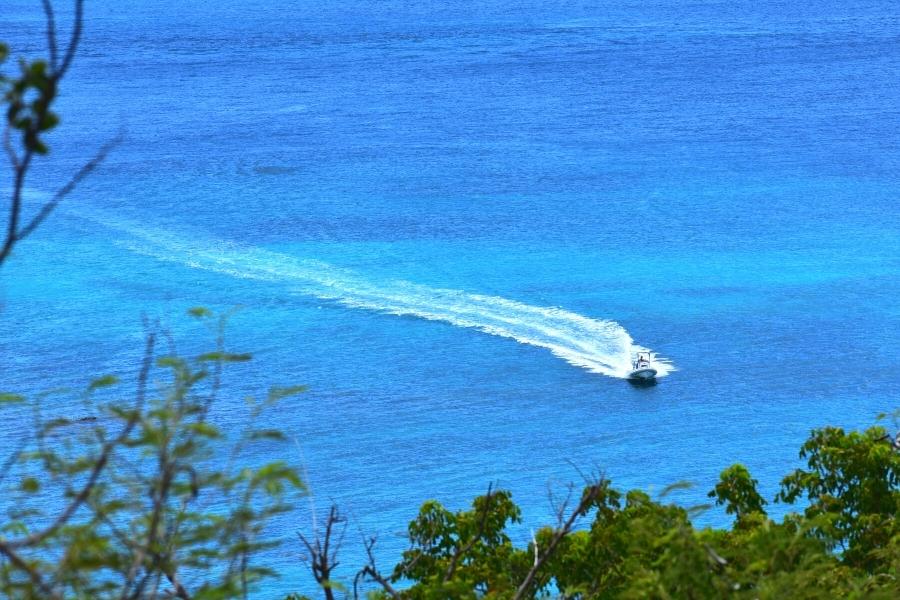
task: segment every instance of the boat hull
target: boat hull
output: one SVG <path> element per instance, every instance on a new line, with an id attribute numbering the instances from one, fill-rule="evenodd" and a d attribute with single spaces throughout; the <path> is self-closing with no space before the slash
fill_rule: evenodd
<path id="1" fill-rule="evenodd" d="M 656 369 L 649 367 L 642 367 L 644 368 L 635 369 L 629 373 L 629 379 L 642 380 L 646 380 L 655 379 L 657 373 Z"/>

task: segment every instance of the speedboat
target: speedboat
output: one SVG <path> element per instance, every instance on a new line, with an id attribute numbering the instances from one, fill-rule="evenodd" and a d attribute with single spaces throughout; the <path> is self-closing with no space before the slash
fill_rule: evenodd
<path id="1" fill-rule="evenodd" d="M 657 370 L 651 366 L 650 356 L 650 352 L 638 352 L 636 357 L 632 363 L 632 368 L 627 377 L 632 380 L 648 381 L 656 379 Z"/>

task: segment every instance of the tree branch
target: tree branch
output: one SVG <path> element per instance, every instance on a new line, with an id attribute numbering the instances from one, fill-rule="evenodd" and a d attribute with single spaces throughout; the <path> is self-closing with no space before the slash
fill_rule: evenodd
<path id="1" fill-rule="evenodd" d="M 485 501 L 478 527 L 474 535 L 466 545 L 455 552 L 445 573 L 443 581 L 447 582 L 451 579 L 457 567 L 459 561 L 465 554 L 471 550 L 483 534 L 490 511 L 490 502 L 493 498 L 492 487 L 490 483 L 487 492 L 484 497 Z"/>
<path id="2" fill-rule="evenodd" d="M 15 234 L 15 242 L 23 240 L 35 230 L 50 214 L 65 197 L 74 190 L 77 185 L 104 161 L 109 152 L 121 142 L 124 136 L 121 132 L 100 148 L 93 158 L 89 161 L 61 188 L 54 195 L 29 222 L 29 223 Z"/>
<path id="3" fill-rule="evenodd" d="M 14 171 L 18 169 L 19 163 L 18 157 L 12 144 L 10 133 L 11 129 L 8 122 L 4 128 L 3 137 L 3 141 L 4 149 L 7 154 Z"/>
<path id="4" fill-rule="evenodd" d="M 166 576 L 173 587 L 172 595 L 183 600 L 191 600 L 191 596 L 180 582 L 176 574 L 173 572 L 166 572 Z"/>
<path id="5" fill-rule="evenodd" d="M 12 550 L 20 548 L 31 547 L 39 544 L 52 535 L 61 527 L 66 524 L 76 511 L 87 499 L 105 468 L 114 449 L 126 439 L 139 420 L 142 412 L 146 394 L 146 385 L 151 365 L 155 340 L 155 332 L 150 332 L 147 337 L 142 367 L 139 375 L 136 405 L 126 424 L 118 436 L 104 445 L 91 470 L 88 480 L 81 490 L 53 523 L 45 529 L 18 540 L 12 540 L 5 542 L 6 547 Z"/>
<path id="6" fill-rule="evenodd" d="M 21 161 L 16 164 L 14 171 L 14 179 L 13 194 L 5 238 L 2 248 L 0 248 L 0 264 L 2 264 L 11 252 L 13 247 L 17 241 L 17 233 L 21 210 L 22 196 L 22 190 L 24 186 L 25 175 L 30 164 L 33 154 L 33 150 L 27 148 Z"/>
<path id="7" fill-rule="evenodd" d="M 5 543 L 0 540 L 0 554 L 6 556 L 14 566 L 26 573 L 33 584 L 38 587 L 43 594 L 48 598 L 59 598 L 59 595 L 54 592 L 44 581 L 39 572 L 26 563 L 16 552 Z"/>
<path id="8" fill-rule="evenodd" d="M 514 595 L 512 600 L 521 600 L 533 583 L 538 571 L 548 559 L 552 556 L 561 540 L 570 533 L 577 519 L 588 511 L 590 506 L 599 495 L 602 489 L 602 481 L 590 486 L 563 526 L 556 531 L 551 539 L 545 552 L 539 556 L 537 552 L 534 563 Z"/>
<path id="9" fill-rule="evenodd" d="M 360 570 L 354 579 L 354 598 L 358 598 L 358 592 L 357 588 L 360 577 L 368 577 L 379 584 L 388 595 L 395 600 L 399 600 L 401 596 L 385 577 L 380 574 L 375 564 L 375 559 L 372 550 L 377 538 L 373 536 L 363 542 L 368 557 L 369 563 Z"/>
<path id="10" fill-rule="evenodd" d="M 28 439 L 27 435 L 24 435 L 18 449 L 14 451 L 0 467 L 0 484 L 2 484 L 28 445 L 30 440 Z"/>
<path id="11" fill-rule="evenodd" d="M 331 583 L 331 572 L 338 566 L 337 555 L 343 539 L 343 534 L 346 529 L 346 519 L 340 515 L 336 505 L 332 503 L 326 522 L 324 536 L 320 538 L 314 522 L 314 537 L 312 541 L 301 533 L 297 533 L 310 555 L 310 565 L 315 581 L 322 587 L 325 594 L 326 600 L 335 600 Z M 339 523 L 344 523 L 340 536 L 332 549 L 331 542 L 334 531 L 334 526 Z"/>
<path id="12" fill-rule="evenodd" d="M 55 20 L 53 8 L 50 0 L 42 0 L 42 4 L 47 24 L 47 38 L 51 69 L 56 72 L 58 64 L 58 57 Z"/>
<path id="13" fill-rule="evenodd" d="M 34 231 L 55 208 L 62 199 L 74 189 L 76 185 L 102 162 L 108 153 L 121 139 L 121 133 L 101 147 L 97 155 L 79 170 L 53 197 L 24 228 L 20 229 L 24 184 L 35 153 L 43 153 L 47 151 L 40 138 L 41 133 L 53 126 L 54 122 L 48 122 L 59 81 L 64 77 L 74 58 L 81 38 L 83 27 L 83 10 L 84 0 L 75 0 L 75 5 L 72 35 L 60 64 L 56 35 L 56 22 L 51 0 L 41 0 L 47 25 L 47 39 L 50 66 L 42 84 L 36 88 L 41 96 L 31 104 L 33 112 L 20 126 L 14 110 L 10 110 L 3 136 L 3 144 L 13 168 L 13 188 L 5 234 L 0 249 L 0 267 L 4 264 L 16 244 Z M 20 158 L 16 152 L 11 141 L 11 128 L 22 129 L 24 150 Z M 18 96 L 13 96 L 11 107 L 22 107 L 24 100 Z"/>
<path id="14" fill-rule="evenodd" d="M 76 0 L 75 5 L 75 13 L 72 36 L 68 45 L 64 59 L 58 70 L 55 70 L 55 79 L 61 79 L 70 66 L 79 44 L 82 31 L 83 19 L 83 0 Z"/>

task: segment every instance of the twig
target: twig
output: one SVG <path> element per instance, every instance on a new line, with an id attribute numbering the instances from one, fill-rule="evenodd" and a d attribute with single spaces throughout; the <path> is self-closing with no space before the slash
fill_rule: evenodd
<path id="1" fill-rule="evenodd" d="M 400 595 L 387 579 L 382 576 L 377 569 L 374 556 L 372 550 L 377 538 L 373 536 L 364 542 L 364 546 L 368 557 L 369 563 L 360 570 L 354 579 L 354 598 L 358 598 L 358 592 L 357 588 L 358 580 L 362 577 L 368 577 L 382 586 L 383 590 L 393 599 L 398 600 Z"/>
<path id="2" fill-rule="evenodd" d="M 48 598 L 59 598 L 60 596 L 51 589 L 44 581 L 39 572 L 30 566 L 11 548 L 5 542 L 0 542 L 0 554 L 6 556 L 13 565 L 26 573 L 34 585 L 38 587 L 43 594 Z"/>
<path id="3" fill-rule="evenodd" d="M 29 441 L 27 436 L 24 435 L 18 449 L 14 451 L 0 467 L 0 483 L 1 485 L 28 445 Z"/>
<path id="4" fill-rule="evenodd" d="M 493 498 L 492 487 L 490 483 L 484 499 L 485 501 L 480 521 L 475 534 L 465 546 L 454 553 L 444 577 L 445 582 L 450 581 L 457 567 L 459 560 L 470 550 L 481 537 L 484 532 L 485 527 L 491 508 L 490 503 Z"/>
<path id="5" fill-rule="evenodd" d="M 55 21 L 53 9 L 50 0 L 41 0 L 47 23 L 47 38 L 51 69 L 56 72 L 58 64 L 58 58 Z"/>
<path id="6" fill-rule="evenodd" d="M 74 190 L 77 185 L 105 160 L 109 152 L 123 140 L 124 135 L 121 131 L 113 138 L 105 143 L 98 151 L 93 158 L 89 161 L 61 188 L 54 195 L 29 222 L 29 223 L 15 234 L 16 242 L 23 240 L 35 230 L 50 214 L 65 197 Z"/>
<path id="7" fill-rule="evenodd" d="M 11 130 L 9 123 L 4 127 L 3 138 L 3 145 L 14 171 L 18 169 L 19 163 L 18 157 L 12 144 L 10 132 Z"/>
<path id="8" fill-rule="evenodd" d="M 172 585 L 174 589 L 172 595 L 183 600 L 191 600 L 191 596 L 180 582 L 174 571 L 172 573 L 166 572 L 166 577 Z"/>
<path id="9" fill-rule="evenodd" d="M 346 519 L 340 515 L 336 505 L 332 503 L 326 523 L 323 539 L 319 537 L 318 529 L 314 526 L 314 537 L 312 541 L 301 533 L 297 533 L 310 555 L 310 566 L 315 580 L 322 587 L 325 594 L 326 600 L 335 600 L 331 584 L 331 572 L 338 566 L 337 555 L 343 540 L 344 533 L 346 529 Z M 334 530 L 334 525 L 340 523 L 344 524 L 339 538 L 332 548 L 331 544 Z"/>
<path id="10" fill-rule="evenodd" d="M 548 499 L 551 509 L 556 516 L 557 522 L 557 527 L 562 527 L 564 520 L 566 510 L 571 500 L 575 487 L 571 482 L 566 485 L 566 495 L 562 502 L 558 504 L 556 503 L 552 488 L 548 489 Z"/>
<path id="11" fill-rule="evenodd" d="M 97 482 L 115 448 L 126 439 L 139 420 L 143 407 L 146 395 L 146 384 L 152 362 L 153 351 L 155 342 L 155 333 L 151 332 L 147 338 L 143 362 L 138 381 L 138 388 L 135 408 L 124 427 L 118 436 L 104 445 L 100 455 L 94 463 L 87 481 L 81 490 L 51 525 L 40 531 L 23 538 L 5 542 L 5 546 L 10 549 L 15 549 L 36 546 L 52 535 L 61 527 L 66 524 L 76 511 L 87 499 Z"/>
<path id="12" fill-rule="evenodd" d="M 103 161 L 110 150 L 121 141 L 121 133 L 101 147 L 96 156 L 81 168 L 40 210 L 24 228 L 20 228 L 25 180 L 33 159 L 41 144 L 40 135 L 44 130 L 58 84 L 69 68 L 76 53 L 83 31 L 83 10 L 84 0 L 75 0 L 75 7 L 72 33 L 61 62 L 57 42 L 55 17 L 51 0 L 41 0 L 47 24 L 47 38 L 50 67 L 34 113 L 23 130 L 24 152 L 20 158 L 16 152 L 11 141 L 11 122 L 8 117 L 3 136 L 3 144 L 13 168 L 13 190 L 7 219 L 6 230 L 0 249 L 0 267 L 4 264 L 17 243 L 32 233 L 47 217 L 65 196 L 71 192 L 80 181 L 89 174 Z"/>
<path id="13" fill-rule="evenodd" d="M 55 75 L 56 79 L 61 79 L 67 71 L 76 52 L 81 37 L 83 21 L 83 0 L 76 0 L 75 7 L 75 15 L 72 35 L 69 42 L 64 59 L 59 69 L 55 71 Z"/>
<path id="14" fill-rule="evenodd" d="M 602 489 L 602 481 L 590 486 L 563 526 L 554 532 L 545 552 L 539 556 L 535 549 L 536 558 L 533 565 L 513 596 L 513 600 L 520 600 L 530 588 L 538 571 L 542 566 L 553 554 L 557 546 L 564 537 L 570 533 L 577 519 L 585 513 L 593 502 L 599 495 Z"/>
<path id="15" fill-rule="evenodd" d="M 24 179 L 33 155 L 33 149 L 26 149 L 25 153 L 21 161 L 16 164 L 14 171 L 14 179 L 13 194 L 8 220 L 6 235 L 2 248 L 0 248 L 0 264 L 2 264 L 11 252 L 13 247 L 17 241 L 17 234 L 22 202 L 22 192 L 24 185 Z"/>

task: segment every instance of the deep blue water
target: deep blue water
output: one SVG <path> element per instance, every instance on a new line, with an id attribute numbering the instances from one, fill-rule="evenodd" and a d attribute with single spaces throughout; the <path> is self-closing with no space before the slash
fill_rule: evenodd
<path id="1" fill-rule="evenodd" d="M 898 405 L 900 294 L 900 94 L 900 10 L 893 2 L 819 2 L 814 8 L 787 2 L 446 2 L 140 2 L 89 2 L 82 51 L 63 87 L 61 127 L 50 137 L 52 157 L 39 163 L 28 185 L 31 200 L 44 198 L 97 147 L 124 127 L 127 139 L 1 272 L 0 388 L 28 393 L 87 381 L 101 373 L 134 374 L 141 345 L 141 314 L 160 317 L 190 351 L 210 337 L 181 316 L 189 306 L 244 307 L 229 322 L 231 347 L 254 352 L 258 360 L 233 372 L 215 418 L 230 432 L 242 427 L 233 409 L 270 384 L 305 383 L 313 390 L 277 413 L 277 423 L 297 437 L 301 450 L 281 457 L 305 467 L 320 509 L 335 499 L 352 517 L 343 560 L 346 578 L 362 563 L 356 529 L 381 534 L 379 557 L 391 566 L 404 546 L 400 532 L 426 497 L 459 509 L 491 482 L 512 490 L 525 515 L 518 537 L 552 518 L 545 490 L 580 478 L 576 468 L 602 470 L 620 487 L 657 490 L 682 479 L 697 483 L 678 500 L 700 504 L 723 467 L 744 461 L 771 497 L 811 428 L 827 424 L 862 428 Z M 17 55 L 41 52 L 43 26 L 36 1 L 2 0 L 0 33 Z M 637 389 L 615 376 L 633 341 L 672 361 L 676 370 L 652 388 Z M 269 558 L 286 574 L 274 589 L 310 591 L 291 532 L 309 526 L 307 513 L 278 527 L 289 543 Z M 11 445 L 24 423 L 7 421 L 0 430 L 0 446 Z M 724 524 L 725 516 L 712 510 L 705 522 Z"/>

